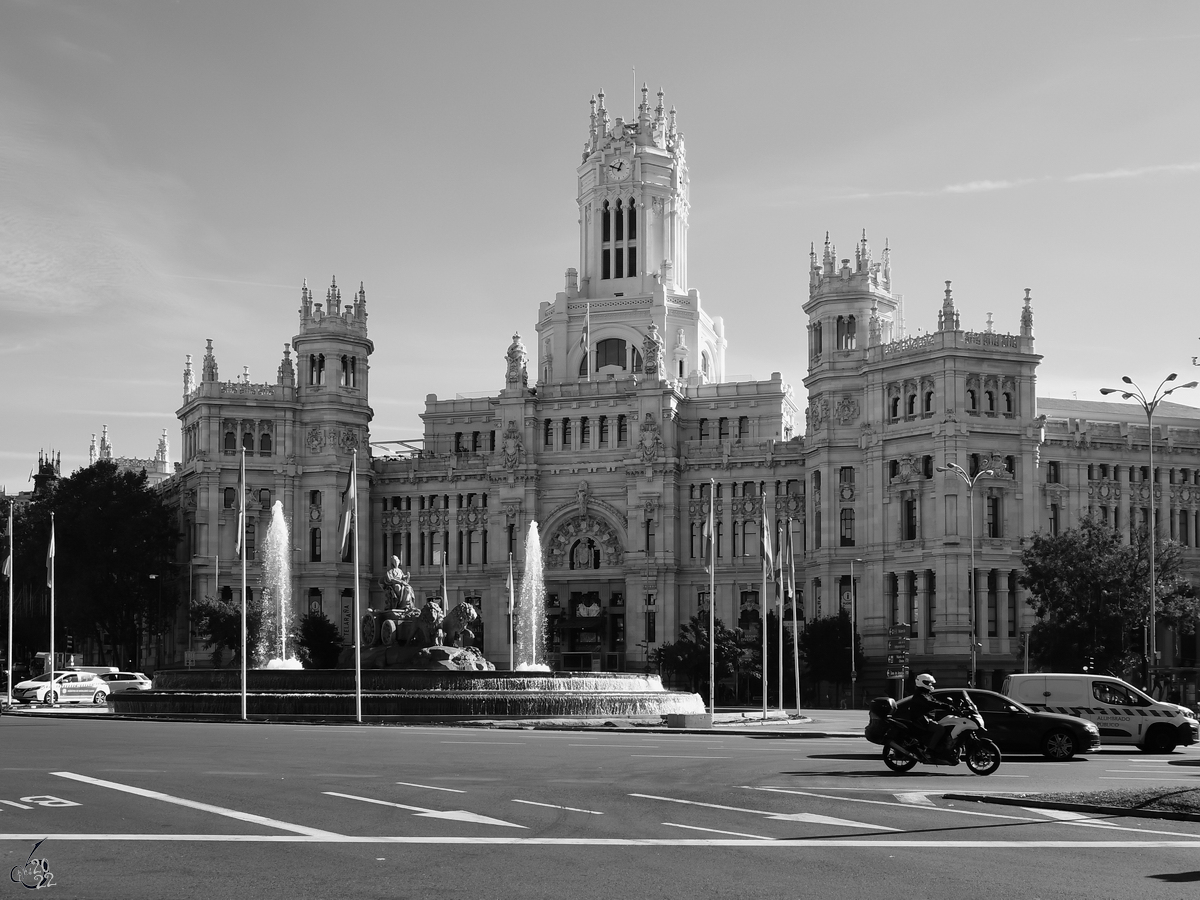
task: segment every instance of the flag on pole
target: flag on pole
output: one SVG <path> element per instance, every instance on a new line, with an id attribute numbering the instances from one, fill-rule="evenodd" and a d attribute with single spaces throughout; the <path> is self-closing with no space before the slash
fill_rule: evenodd
<path id="1" fill-rule="evenodd" d="M 245 462 L 245 452 L 244 447 L 241 453 L 238 488 L 238 529 L 235 544 L 235 556 L 240 557 L 242 553 L 242 549 L 245 538 L 246 514 L 246 485 Z"/>
<path id="2" fill-rule="evenodd" d="M 763 560 L 764 576 L 765 580 L 771 580 L 773 576 L 774 562 L 774 556 L 772 548 L 773 539 L 767 509 L 767 498 L 764 490 L 761 495 L 762 503 L 762 512 L 760 530 L 760 543 Z"/>
<path id="3" fill-rule="evenodd" d="M 714 516 L 715 498 L 713 494 L 712 485 L 710 484 L 707 515 L 701 526 L 702 548 L 705 561 L 705 570 L 707 574 L 712 572 L 714 554 Z"/>
<path id="4" fill-rule="evenodd" d="M 341 507 L 339 523 L 339 556 L 344 558 L 349 550 L 352 530 L 352 522 L 356 496 L 355 488 L 356 476 L 356 462 L 352 462 L 352 466 L 347 478 L 346 486 L 341 495 Z"/>
<path id="5" fill-rule="evenodd" d="M 53 571 L 55 552 L 55 526 L 52 518 L 50 539 L 46 558 L 47 576 L 47 587 L 53 587 Z"/>
<path id="6" fill-rule="evenodd" d="M 3 568 L 3 574 L 5 578 L 11 578 L 12 570 L 12 546 L 14 530 L 13 517 L 13 508 L 14 504 L 10 502 L 9 517 L 5 534 L 9 537 L 9 545 Z"/>
<path id="7" fill-rule="evenodd" d="M 585 321 L 580 340 L 580 347 L 584 353 L 585 370 L 589 381 L 592 367 L 590 360 L 590 302 L 585 305 Z"/>
<path id="8" fill-rule="evenodd" d="M 794 547 L 791 525 L 789 520 L 786 533 L 788 564 L 788 592 L 792 599 L 793 606 L 796 607 L 798 600 L 795 578 Z"/>
<path id="9" fill-rule="evenodd" d="M 783 520 L 777 520 L 777 534 L 775 564 L 776 588 L 777 599 L 781 613 L 784 601 L 784 593 L 786 584 L 784 563 L 785 559 L 785 528 Z"/>
<path id="10" fill-rule="evenodd" d="M 509 569 L 506 583 L 506 587 L 508 594 L 508 614 L 512 615 L 514 611 L 514 583 L 512 553 L 509 553 Z"/>

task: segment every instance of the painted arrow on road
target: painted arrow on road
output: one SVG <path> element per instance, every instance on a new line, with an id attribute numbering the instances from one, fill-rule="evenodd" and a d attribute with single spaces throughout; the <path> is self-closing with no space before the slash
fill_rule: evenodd
<path id="1" fill-rule="evenodd" d="M 481 815 L 464 810 L 439 811 L 377 799 L 329 791 L 323 793 L 327 795 L 398 808 L 411 811 L 417 816 L 431 818 L 526 829 L 526 827 L 513 823 Z"/>
<path id="2" fill-rule="evenodd" d="M 632 793 L 628 796 L 681 804 L 764 816 L 769 819 L 856 828 L 890 831 L 899 831 L 900 829 L 874 824 L 842 819 L 810 813 L 780 814 L 762 810 L 750 809 L 646 794 Z"/>

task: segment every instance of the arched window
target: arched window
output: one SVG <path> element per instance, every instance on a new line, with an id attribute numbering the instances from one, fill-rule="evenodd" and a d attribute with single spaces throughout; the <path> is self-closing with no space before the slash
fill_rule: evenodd
<path id="1" fill-rule="evenodd" d="M 706 350 L 701 352 L 701 375 L 707 380 L 710 376 L 710 362 L 708 353 Z"/>
<path id="2" fill-rule="evenodd" d="M 339 376 L 339 386 L 345 387 L 349 386 L 349 357 L 343 354 L 340 361 L 341 365 Z"/>
<path id="3" fill-rule="evenodd" d="M 223 490 L 223 507 L 226 509 L 231 509 L 235 508 L 237 500 L 237 492 L 235 488 L 231 487 L 228 487 Z"/>
<path id="4" fill-rule="evenodd" d="M 570 418 L 563 418 L 562 423 L 562 445 L 563 449 L 571 449 L 572 445 L 571 421 Z"/>
<path id="5" fill-rule="evenodd" d="M 270 433 L 265 432 L 260 435 L 259 444 L 259 451 L 260 455 L 269 456 L 272 452 L 272 438 Z"/>
<path id="6" fill-rule="evenodd" d="M 838 316 L 836 321 L 837 333 L 837 345 L 839 350 L 854 350 L 856 347 L 856 318 L 852 315 L 848 316 Z"/>
<path id="7" fill-rule="evenodd" d="M 890 398 L 889 411 L 889 415 L 891 419 L 895 419 L 899 418 L 900 412 L 900 400 L 899 396 L 894 396 Z"/>
<path id="8" fill-rule="evenodd" d="M 619 199 L 615 204 L 614 227 L 613 241 L 624 241 L 624 215 L 622 207 L 622 203 Z M 616 277 L 621 277 L 619 270 Z"/>
<path id="9" fill-rule="evenodd" d="M 986 412 L 993 415 L 996 411 L 996 403 L 995 392 L 989 390 L 985 392 L 985 396 Z"/>
<path id="10" fill-rule="evenodd" d="M 627 239 L 630 241 L 636 240 L 637 236 L 636 204 L 631 197 L 627 204 Z M 633 265 L 631 256 L 630 274 L 633 274 Z"/>
<path id="11" fill-rule="evenodd" d="M 630 371 L 633 373 L 642 373 L 643 369 L 643 360 L 642 355 L 636 347 L 631 349 L 631 364 Z"/>
<path id="12" fill-rule="evenodd" d="M 349 386 L 353 388 L 357 388 L 357 364 L 356 357 L 350 357 L 349 380 Z"/>
<path id="13" fill-rule="evenodd" d="M 628 446 L 629 438 L 628 418 L 624 415 L 618 415 L 617 436 L 618 447 L 624 447 Z"/>
<path id="14" fill-rule="evenodd" d="M 907 396 L 906 405 L 906 416 L 910 418 L 916 416 L 916 409 L 917 395 L 913 393 Z"/>
<path id="15" fill-rule="evenodd" d="M 1003 411 L 1005 415 L 1012 415 L 1015 411 L 1013 401 L 1013 394 L 1010 392 L 1004 392 L 1002 396 L 1003 398 Z"/>
<path id="16" fill-rule="evenodd" d="M 978 411 L 978 401 L 977 392 L 973 389 L 967 389 L 967 400 L 968 410 L 973 412 Z"/>
<path id="17" fill-rule="evenodd" d="M 609 338 L 596 343 L 595 348 L 596 370 L 604 366 L 615 365 L 619 366 L 623 369 L 627 368 L 627 346 L 624 340 L 617 338 Z"/>
<path id="18" fill-rule="evenodd" d="M 233 431 L 227 431 L 224 436 L 224 440 L 223 447 L 224 451 L 231 453 L 235 452 L 237 448 L 236 437 L 236 433 Z"/>
<path id="19" fill-rule="evenodd" d="M 259 494 L 259 500 L 261 509 L 268 510 L 271 508 L 271 491 L 268 489 L 260 489 Z"/>
<path id="20" fill-rule="evenodd" d="M 611 240 L 611 216 L 609 202 L 605 200 L 602 206 L 601 220 L 602 224 L 601 231 L 601 239 L 603 244 L 608 245 Z M 611 276 L 611 248 L 605 245 L 601 250 L 601 280 L 608 280 Z"/>
<path id="21" fill-rule="evenodd" d="M 547 418 L 544 422 L 544 449 L 553 449 L 553 421 Z"/>
<path id="22" fill-rule="evenodd" d="M 244 432 L 242 438 L 242 448 L 252 454 L 254 451 L 254 435 L 250 432 Z"/>
<path id="23" fill-rule="evenodd" d="M 309 384 L 314 385 L 325 385 L 325 358 L 323 354 L 318 354 L 310 357 L 310 371 Z"/>
<path id="24" fill-rule="evenodd" d="M 924 398 L 923 413 L 928 414 L 933 413 L 933 402 L 934 394 L 932 390 L 925 391 Z"/>

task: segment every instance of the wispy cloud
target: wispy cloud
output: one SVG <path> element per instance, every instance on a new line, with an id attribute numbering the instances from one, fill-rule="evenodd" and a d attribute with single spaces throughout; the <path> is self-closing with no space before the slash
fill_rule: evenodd
<path id="1" fill-rule="evenodd" d="M 1027 179 L 997 180 L 979 180 L 946 186 L 933 193 L 956 194 L 981 193 L 1008 190 L 1024 186 L 1040 179 L 1025 178 Z"/>
<path id="2" fill-rule="evenodd" d="M 1183 174 L 1195 172 L 1200 172 L 1200 162 L 1148 166 L 1133 168 L 1120 168 L 1103 172 L 1083 173 L 1069 176 L 1063 180 L 1069 182 L 1081 182 L 1103 180 L 1137 178 L 1165 174 Z"/>

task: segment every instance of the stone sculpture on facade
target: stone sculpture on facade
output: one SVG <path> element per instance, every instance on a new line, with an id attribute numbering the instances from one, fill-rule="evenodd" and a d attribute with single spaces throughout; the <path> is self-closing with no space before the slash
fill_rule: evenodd
<path id="1" fill-rule="evenodd" d="M 644 371 L 647 376 L 656 376 L 661 373 L 664 354 L 664 342 L 654 323 L 650 323 L 648 331 L 643 341 L 643 359 Z"/>
<path id="2" fill-rule="evenodd" d="M 655 421 L 652 413 L 647 412 L 640 427 L 639 444 L 639 452 L 644 463 L 651 463 L 657 457 L 662 445 L 658 424 Z"/>
<path id="3" fill-rule="evenodd" d="M 517 428 L 515 421 L 509 420 L 507 429 L 502 436 L 502 443 L 503 465 L 506 469 L 511 470 L 524 461 L 525 450 L 520 432 Z"/>

